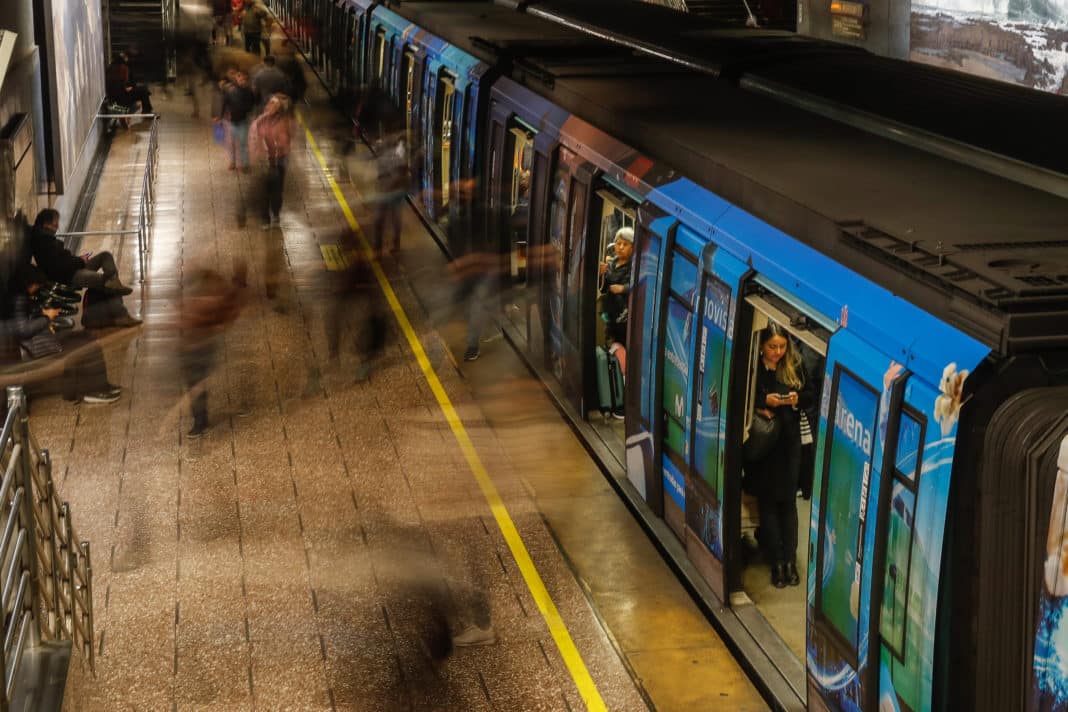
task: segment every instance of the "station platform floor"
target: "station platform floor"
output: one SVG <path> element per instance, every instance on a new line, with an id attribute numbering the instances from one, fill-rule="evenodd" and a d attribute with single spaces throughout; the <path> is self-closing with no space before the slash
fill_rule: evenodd
<path id="1" fill-rule="evenodd" d="M 113 250 L 124 281 L 138 288 L 126 304 L 145 324 L 107 350 L 110 378 L 125 390 L 113 405 L 73 405 L 54 395 L 33 399 L 30 425 L 39 443 L 51 451 L 60 495 L 71 503 L 79 535 L 93 544 L 97 674 L 82 694 L 91 710 L 763 710 L 765 702 L 506 340 L 490 338 L 477 362 L 462 362 L 465 327 L 462 310 L 451 308 L 445 259 L 413 211 L 405 211 L 401 254 L 379 264 L 394 295 L 386 351 L 363 383 L 353 378 L 359 364 L 350 354 L 334 369 L 325 359 L 323 262 L 344 222 L 343 203 L 366 225 L 359 180 L 326 178 L 341 164 L 329 139 L 344 130 L 314 89 L 294 137 L 279 228 L 264 230 L 256 214 L 239 228 L 236 205 L 254 189 L 255 176 L 230 171 L 207 118 L 191 119 L 189 97 L 154 90 L 153 100 L 162 115 L 155 207 L 145 274 L 141 275 L 135 238 L 86 237 L 82 250 Z M 200 439 L 189 440 L 190 419 L 176 360 L 181 340 L 178 305 L 184 283 L 200 268 L 213 268 L 229 279 L 243 259 L 250 269 L 244 309 L 225 334 L 221 360 L 210 380 L 210 429 Z M 470 588 L 487 594 L 496 641 L 493 645 L 457 649 L 440 667 L 431 666 L 418 641 L 427 619 L 412 581 L 441 576 L 455 593 Z M 148 137 L 144 123 L 115 135 L 86 230 L 113 230 L 131 224 Z M 273 259 L 284 277 L 275 300 L 266 298 L 265 281 Z M 471 622 L 460 604 L 457 625 Z"/>

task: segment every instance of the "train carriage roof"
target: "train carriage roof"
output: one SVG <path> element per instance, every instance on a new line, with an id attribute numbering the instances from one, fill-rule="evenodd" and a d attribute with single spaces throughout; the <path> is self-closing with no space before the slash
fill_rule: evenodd
<path id="1" fill-rule="evenodd" d="M 531 40 L 542 25 L 524 25 L 520 14 L 482 3 L 404 3 L 401 12 L 491 62 L 495 51 L 506 52 L 534 71 L 512 74 L 549 100 L 745 210 L 1004 353 L 1068 345 L 1068 200 L 877 136 L 738 88 L 735 84 L 649 57 L 639 61 L 620 47 L 601 51 L 564 33 L 539 45 Z"/>
<path id="2" fill-rule="evenodd" d="M 1004 352 L 1068 343 L 1068 200 L 896 143 L 737 89 L 711 78 L 664 76 L 644 87 L 626 78 L 560 78 L 554 82 L 551 99 L 739 206 Z"/>

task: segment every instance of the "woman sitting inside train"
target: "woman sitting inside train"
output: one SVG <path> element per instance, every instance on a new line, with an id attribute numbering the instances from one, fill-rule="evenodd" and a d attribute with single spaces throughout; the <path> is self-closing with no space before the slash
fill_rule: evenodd
<path id="1" fill-rule="evenodd" d="M 784 328 L 772 321 L 759 334 L 759 351 L 754 399 L 754 425 L 750 431 L 745 468 L 745 489 L 758 498 L 760 513 L 760 526 L 757 537 L 771 570 L 772 584 L 778 588 L 798 585 L 800 580 L 796 564 L 798 537 L 798 517 L 796 499 L 802 462 L 803 412 L 814 404 L 815 386 L 806 376 L 800 354 Z M 755 437 L 766 442 L 758 456 L 754 453 Z"/>

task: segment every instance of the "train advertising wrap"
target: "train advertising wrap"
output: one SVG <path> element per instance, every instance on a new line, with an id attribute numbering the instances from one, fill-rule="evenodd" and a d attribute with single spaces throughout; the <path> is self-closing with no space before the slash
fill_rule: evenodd
<path id="1" fill-rule="evenodd" d="M 1053 499 L 1048 528 L 1042 587 L 1038 614 L 1034 660 L 1033 704 L 1030 709 L 1054 712 L 1068 711 L 1068 614 L 1068 510 L 1068 436 L 1064 437 L 1060 445 Z"/>
<path id="2" fill-rule="evenodd" d="M 887 520 L 886 561 L 883 571 L 874 574 L 877 585 L 883 585 L 882 607 L 879 612 L 879 631 L 882 642 L 879 649 L 879 691 L 880 709 L 890 712 L 905 710 L 925 711 L 931 709 L 939 572 L 941 567 L 947 502 L 961 401 L 959 396 L 968 372 L 951 363 L 945 367 L 940 391 L 936 391 L 921 381 L 910 379 L 905 392 L 907 410 L 901 416 L 895 448 L 893 472 L 883 474 L 892 480 Z"/>
<path id="3" fill-rule="evenodd" d="M 859 592 L 862 554 L 860 544 L 864 514 L 862 505 L 871 473 L 872 435 L 880 399 L 876 392 L 844 371 L 839 371 L 834 409 L 834 428 L 831 443 L 825 495 L 823 549 L 821 555 L 820 593 L 818 606 L 822 616 L 844 640 L 854 656 L 858 648 L 858 632 Z"/>
<path id="4" fill-rule="evenodd" d="M 663 407 L 666 414 L 664 438 L 664 447 L 671 450 L 677 455 L 688 459 L 687 425 L 688 413 L 690 336 L 692 314 L 686 306 L 671 297 L 668 302 L 667 317 L 665 327 L 665 341 L 663 395 Z"/>
<path id="5" fill-rule="evenodd" d="M 726 361 L 731 292 L 730 287 L 709 276 L 705 286 L 698 359 L 698 396 L 694 442 L 694 465 L 697 476 L 704 481 L 711 495 L 710 514 L 714 520 L 702 527 L 702 540 L 717 558 L 723 558 L 721 521 L 719 515 L 722 498 L 723 458 L 726 431 L 721 427 L 724 417 L 725 399 L 721 396 L 722 378 Z"/>

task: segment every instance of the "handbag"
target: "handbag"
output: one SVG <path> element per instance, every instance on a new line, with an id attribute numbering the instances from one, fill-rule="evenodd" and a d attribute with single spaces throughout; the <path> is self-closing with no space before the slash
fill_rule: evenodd
<path id="1" fill-rule="evenodd" d="M 782 428 L 779 417 L 768 418 L 761 410 L 754 410 L 748 437 L 744 444 L 744 457 L 746 461 L 751 462 L 763 460 L 777 443 Z"/>
<path id="2" fill-rule="evenodd" d="M 222 122 L 214 123 L 214 140 L 216 144 L 225 146 L 226 142 L 226 126 Z"/>

